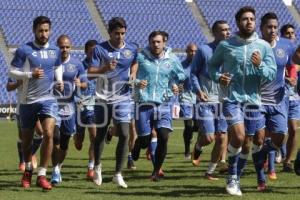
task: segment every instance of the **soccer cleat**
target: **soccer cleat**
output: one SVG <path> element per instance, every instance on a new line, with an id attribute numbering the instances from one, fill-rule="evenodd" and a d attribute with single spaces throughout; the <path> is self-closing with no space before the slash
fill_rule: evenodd
<path id="1" fill-rule="evenodd" d="M 205 174 L 206 179 L 213 181 L 219 180 L 219 178 L 218 178 L 212 174 L 206 173 Z"/>
<path id="2" fill-rule="evenodd" d="M 294 162 L 294 170 L 296 174 L 296 175 L 300 176 L 300 150 L 298 150 L 296 158 Z"/>
<path id="3" fill-rule="evenodd" d="M 105 138 L 105 142 L 106 144 L 110 144 L 110 143 L 112 139 L 113 135 L 111 134 L 112 126 L 109 126 L 107 130 Z"/>
<path id="4" fill-rule="evenodd" d="M 50 181 L 52 185 L 56 185 L 62 182 L 62 180 L 61 173 L 58 171 L 53 171 L 52 173 L 51 180 L 52 181 Z"/>
<path id="5" fill-rule="evenodd" d="M 199 150 L 195 148 L 194 149 L 191 155 L 191 159 L 192 163 L 194 166 L 199 166 L 200 164 L 200 160 L 201 162 L 200 156 L 202 152 L 202 151 Z"/>
<path id="6" fill-rule="evenodd" d="M 49 183 L 46 177 L 47 176 L 38 176 L 37 179 L 36 184 L 37 186 L 42 188 L 44 190 L 51 190 L 52 188 L 51 184 Z"/>
<path id="7" fill-rule="evenodd" d="M 266 186 L 265 182 L 259 182 L 257 188 L 258 191 L 260 192 L 264 192 L 266 190 Z"/>
<path id="8" fill-rule="evenodd" d="M 121 174 L 117 174 L 119 175 L 114 175 L 114 176 L 112 180 L 112 181 L 118 185 L 119 187 L 123 188 L 127 188 L 128 187 L 123 178 Z"/>
<path id="9" fill-rule="evenodd" d="M 22 187 L 25 188 L 29 188 L 31 186 L 32 172 L 33 171 L 24 171 L 21 182 L 22 183 Z"/>
<path id="10" fill-rule="evenodd" d="M 132 160 L 128 160 L 127 164 L 127 168 L 131 170 L 135 170 L 136 168 L 135 164 L 134 166 L 134 161 Z"/>
<path id="11" fill-rule="evenodd" d="M 100 165 L 94 167 L 94 172 L 93 181 L 96 185 L 100 186 L 102 183 L 102 171 L 101 164 L 98 164 Z"/>
<path id="12" fill-rule="evenodd" d="M 268 173 L 268 176 L 270 180 L 277 180 L 277 176 L 275 171 L 272 171 Z"/>
<path id="13" fill-rule="evenodd" d="M 37 163 L 37 159 L 36 155 L 32 155 L 32 157 L 31 161 L 33 169 L 36 169 L 38 164 Z"/>
<path id="14" fill-rule="evenodd" d="M 283 170 L 281 171 L 286 172 L 292 172 L 293 170 L 292 163 L 283 163 Z"/>
<path id="15" fill-rule="evenodd" d="M 19 162 L 19 169 L 21 172 L 25 172 L 25 162 L 21 162 L 20 164 Z"/>
<path id="16" fill-rule="evenodd" d="M 89 168 L 88 167 L 86 178 L 87 176 L 87 180 L 92 181 L 93 181 L 94 174 L 94 170 Z"/>
<path id="17" fill-rule="evenodd" d="M 235 180 L 237 179 L 234 178 L 228 178 L 227 180 L 226 189 L 227 193 L 231 195 L 238 196 L 242 196 L 242 193 L 239 186 L 239 182 Z"/>
<path id="18" fill-rule="evenodd" d="M 236 196 L 242 196 L 242 192 L 240 188 L 240 181 L 237 180 L 236 182 L 237 186 Z"/>
<path id="19" fill-rule="evenodd" d="M 158 174 L 159 177 L 161 178 L 165 176 L 163 171 L 162 168 L 160 168 Z"/>

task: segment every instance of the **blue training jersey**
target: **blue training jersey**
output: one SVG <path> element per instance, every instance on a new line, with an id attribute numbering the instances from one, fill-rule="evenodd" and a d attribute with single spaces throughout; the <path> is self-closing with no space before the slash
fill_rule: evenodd
<path id="1" fill-rule="evenodd" d="M 180 93 L 179 96 L 179 102 L 193 103 L 194 105 L 196 102 L 196 96 L 193 89 L 191 77 L 191 73 L 192 63 L 185 59 L 185 60 L 181 62 L 181 64 L 184 70 L 184 72 L 187 78 L 184 82 L 184 89 L 183 93 Z"/>
<path id="2" fill-rule="evenodd" d="M 291 65 L 292 63 L 292 58 L 294 51 L 294 47 L 291 41 L 287 39 L 281 38 L 277 38 L 276 42 L 274 47 L 272 47 L 277 67 L 277 72 L 276 77 L 273 81 L 269 82 L 262 82 L 261 91 L 261 100 L 263 104 L 277 104 L 281 102 L 282 101 L 285 94 L 285 67 Z"/>
<path id="3" fill-rule="evenodd" d="M 28 79 L 23 79 L 23 84 L 22 93 L 21 104 L 28 104 L 36 102 L 45 100 L 54 99 L 54 96 L 52 95 L 52 91 L 54 80 L 54 71 L 56 67 L 60 66 L 61 62 L 60 56 L 60 52 L 59 48 L 53 45 L 47 44 L 42 47 L 33 42 L 29 42 L 16 50 L 14 57 L 11 63 L 12 66 L 17 68 L 21 71 L 26 72 L 31 72 L 36 68 L 40 68 L 44 70 L 44 77 L 41 79 L 36 79 L 32 78 Z"/>
<path id="4" fill-rule="evenodd" d="M 85 71 L 83 66 L 81 62 L 75 58 L 72 58 L 70 55 L 67 60 L 62 63 L 63 71 L 63 76 L 64 88 L 63 92 L 62 92 L 55 90 L 55 94 L 59 96 L 58 98 L 58 102 L 62 104 L 59 105 L 59 110 L 60 114 L 65 115 L 69 115 L 73 113 L 74 113 L 74 108 L 73 104 L 74 100 L 74 94 L 76 87 L 74 81 L 75 78 L 80 78 L 81 83 L 82 82 L 87 82 L 87 79 Z M 68 103 L 70 103 L 73 105 L 68 105 Z"/>
<path id="5" fill-rule="evenodd" d="M 108 63 L 113 59 L 117 59 L 117 65 L 115 69 L 107 72 L 99 76 L 97 80 L 96 87 L 96 98 L 102 101 L 110 104 L 119 102 L 130 99 L 131 95 L 128 82 L 129 82 L 129 78 L 130 68 L 132 64 L 136 62 L 137 58 L 137 45 L 130 43 L 126 43 L 123 47 L 118 49 L 113 47 L 108 41 L 102 42 L 104 43 L 97 44 L 93 51 L 93 56 L 91 66 L 99 68 Z"/>

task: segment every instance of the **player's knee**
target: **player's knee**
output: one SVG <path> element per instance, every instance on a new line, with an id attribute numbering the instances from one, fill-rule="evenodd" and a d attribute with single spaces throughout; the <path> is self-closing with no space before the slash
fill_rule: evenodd
<path id="1" fill-rule="evenodd" d="M 147 148 L 150 143 L 151 137 L 151 135 L 146 135 L 148 136 L 139 136 L 137 139 L 140 145 L 140 147 L 144 149 Z"/>

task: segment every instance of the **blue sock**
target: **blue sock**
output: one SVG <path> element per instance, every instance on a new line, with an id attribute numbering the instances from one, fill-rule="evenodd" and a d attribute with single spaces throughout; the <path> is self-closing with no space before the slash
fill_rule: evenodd
<path id="1" fill-rule="evenodd" d="M 282 146 L 280 147 L 280 151 L 282 159 L 283 161 L 285 159 L 286 155 L 286 150 L 287 152 L 286 147 L 286 143 L 282 144 Z"/>
<path id="2" fill-rule="evenodd" d="M 128 161 L 132 161 L 132 159 L 133 161 L 132 156 L 130 152 L 128 155 Z"/>
<path id="3" fill-rule="evenodd" d="M 275 170 L 275 161 L 276 151 L 272 150 L 274 151 L 270 151 L 268 154 L 268 172 L 274 172 Z"/>
<path id="4" fill-rule="evenodd" d="M 36 137 L 38 138 L 34 137 L 32 145 L 32 155 L 34 155 L 40 146 L 42 142 L 42 137 Z"/>
<path id="5" fill-rule="evenodd" d="M 230 143 L 228 146 L 228 164 L 229 164 L 228 168 L 228 172 L 229 176 L 236 175 L 237 175 L 237 165 L 239 158 L 239 157 L 241 150 L 241 146 L 240 148 L 236 148 L 232 146 L 231 145 Z"/>
<path id="6" fill-rule="evenodd" d="M 157 138 L 152 138 L 151 141 L 150 146 L 150 150 L 151 160 L 153 164 L 154 167 L 155 161 L 155 154 L 157 146 Z"/>
<path id="7" fill-rule="evenodd" d="M 23 163 L 24 161 L 24 159 L 22 149 L 22 142 L 20 141 L 17 142 L 17 147 L 19 159 L 19 163 Z"/>
<path id="8" fill-rule="evenodd" d="M 261 150 L 252 154 L 253 161 L 255 168 L 257 176 L 257 179 L 258 183 L 261 182 L 265 182 L 265 176 L 263 167 L 265 159 L 262 158 L 266 157 L 266 155 L 262 150 L 261 148 Z"/>
<path id="9" fill-rule="evenodd" d="M 248 155 L 250 154 L 243 154 L 241 153 L 238 161 L 237 168 L 237 176 L 238 180 L 239 180 L 247 164 Z"/>

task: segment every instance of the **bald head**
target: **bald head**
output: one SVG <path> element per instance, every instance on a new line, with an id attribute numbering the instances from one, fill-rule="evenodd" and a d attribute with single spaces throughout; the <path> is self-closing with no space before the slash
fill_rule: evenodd
<path id="1" fill-rule="evenodd" d="M 197 49 L 197 45 L 193 43 L 189 43 L 186 48 L 186 52 L 187 56 L 186 59 L 190 62 L 192 62 L 192 60 L 196 53 Z"/>

